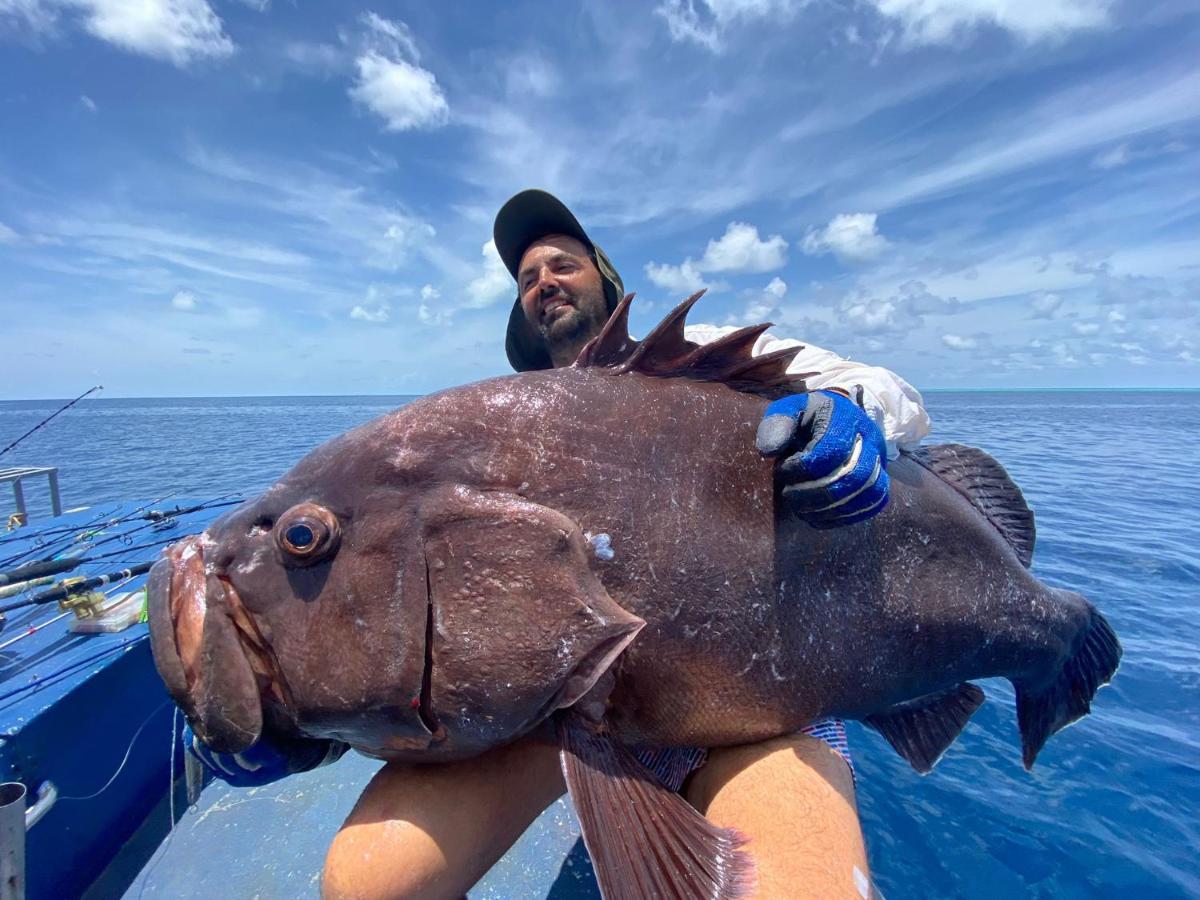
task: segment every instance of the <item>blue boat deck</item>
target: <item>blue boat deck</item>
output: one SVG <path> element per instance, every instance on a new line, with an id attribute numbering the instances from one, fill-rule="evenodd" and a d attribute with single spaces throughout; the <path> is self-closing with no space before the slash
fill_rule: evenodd
<path id="1" fill-rule="evenodd" d="M 382 763 L 351 753 L 336 764 L 261 788 L 237 789 L 216 781 L 206 788 L 198 804 L 182 816 L 174 830 L 125 894 L 126 900 L 177 900 L 214 897 L 214 879 L 220 879 L 220 896 L 264 900 L 289 900 L 318 897 L 321 871 L 328 845 L 366 784 Z M 579 839 L 578 823 L 568 801 L 562 799 L 551 805 L 517 843 L 467 895 L 474 900 L 546 897 L 555 900 L 588 900 L 599 897 L 589 861 Z"/>

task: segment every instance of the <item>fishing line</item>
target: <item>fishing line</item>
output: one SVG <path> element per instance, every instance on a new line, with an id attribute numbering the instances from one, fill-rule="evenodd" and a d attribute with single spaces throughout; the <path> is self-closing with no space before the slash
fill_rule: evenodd
<path id="1" fill-rule="evenodd" d="M 174 764 L 177 729 L 177 721 L 180 710 L 176 705 L 171 724 L 171 739 L 170 768 L 168 778 L 169 811 L 170 819 L 167 838 L 159 845 L 150 861 L 139 876 L 141 882 L 138 893 L 138 900 L 142 898 L 152 873 L 166 853 L 171 845 L 176 831 L 174 809 Z"/>
<path id="2" fill-rule="evenodd" d="M 66 796 L 59 794 L 58 801 L 83 801 L 93 799 L 106 791 L 116 780 L 127 764 L 134 746 L 141 733 L 153 718 L 165 707 L 172 702 L 168 700 L 162 703 L 151 712 L 135 732 L 117 769 L 102 787 L 93 793 L 81 796 Z"/>
<path id="3" fill-rule="evenodd" d="M 63 528 L 60 533 L 72 535 L 66 538 L 56 538 L 48 542 L 40 540 L 42 533 L 33 536 L 34 546 L 9 557 L 0 564 L 6 567 L 17 561 L 54 545 L 59 545 L 56 549 L 50 550 L 45 558 L 49 558 L 56 554 L 61 553 L 73 543 L 82 542 L 86 543 L 88 538 L 110 527 L 114 527 L 142 517 L 141 513 L 149 508 L 177 495 L 177 490 L 147 503 L 119 517 L 104 522 L 104 513 L 81 525 Z"/>
<path id="4" fill-rule="evenodd" d="M 118 540 L 131 544 L 130 536 L 148 528 L 162 528 L 165 521 L 176 525 L 178 517 L 200 511 L 239 504 L 242 500 L 231 500 L 220 502 L 226 497 L 235 496 L 235 494 L 227 494 L 214 500 L 183 508 L 177 507 L 173 510 L 165 511 L 152 511 L 140 518 L 151 518 L 147 523 L 101 539 L 84 542 L 93 549 Z M 40 547 L 17 555 L 5 561 L 2 565 L 9 566 L 37 552 Z M 44 560 L 49 561 L 54 557 L 51 555 Z"/>
<path id="5" fill-rule="evenodd" d="M 104 387 L 97 385 L 72 400 L 52 414 L 44 419 L 28 431 L 0 451 L 0 457 L 8 452 L 29 436 L 43 427 L 60 414 L 73 406 L 81 400 Z"/>
<path id="6" fill-rule="evenodd" d="M 19 540 L 33 540 L 34 546 L 11 557 L 2 564 L 6 566 L 20 558 L 54 545 L 61 545 L 60 549 L 52 550 L 50 554 L 59 553 L 70 544 L 82 541 L 109 528 L 118 526 L 143 516 L 144 511 L 177 495 L 179 491 L 173 491 L 114 518 L 105 519 L 106 513 L 101 514 L 80 525 L 66 526 L 45 529 L 32 535 L 16 535 L 0 541 L 2 543 Z M 51 534 L 60 535 L 71 535 L 67 537 L 56 537 L 49 541 L 42 539 Z"/>

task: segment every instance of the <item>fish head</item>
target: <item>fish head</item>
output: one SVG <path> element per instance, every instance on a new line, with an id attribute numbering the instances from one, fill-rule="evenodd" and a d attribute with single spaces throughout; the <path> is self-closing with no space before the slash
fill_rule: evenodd
<path id="1" fill-rule="evenodd" d="M 218 519 L 203 533 L 172 545 L 150 572 L 149 617 L 154 654 L 160 674 L 201 740 L 219 752 L 240 752 L 264 736 L 336 739 L 377 758 L 431 761 L 467 757 L 522 735 L 589 692 L 644 623 L 615 604 L 589 569 L 589 549 L 577 525 L 558 513 L 515 496 L 419 478 L 395 470 L 344 439 L 311 454 L 269 491 Z"/>

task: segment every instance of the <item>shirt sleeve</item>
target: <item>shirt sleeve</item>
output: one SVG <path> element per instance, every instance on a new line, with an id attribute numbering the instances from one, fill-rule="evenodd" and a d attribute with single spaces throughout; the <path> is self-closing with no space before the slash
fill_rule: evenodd
<path id="1" fill-rule="evenodd" d="M 895 458 L 901 449 L 914 449 L 931 430 L 931 422 L 920 393 L 904 379 L 887 369 L 852 361 L 827 350 L 789 338 L 779 338 L 768 332 L 760 336 L 753 349 L 754 356 L 788 348 L 802 348 L 787 370 L 792 373 L 816 373 L 805 379 L 810 389 L 841 388 L 857 398 L 857 389 L 861 387 L 864 408 L 880 428 L 886 440 L 889 458 Z M 687 326 L 686 337 L 697 344 L 706 344 L 737 330 L 736 326 L 719 326 L 700 324 Z"/>

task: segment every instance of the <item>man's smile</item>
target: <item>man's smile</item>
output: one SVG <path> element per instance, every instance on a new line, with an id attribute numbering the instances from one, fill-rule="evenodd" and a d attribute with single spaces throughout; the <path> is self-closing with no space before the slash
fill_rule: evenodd
<path id="1" fill-rule="evenodd" d="M 571 298 L 564 294 L 560 293 L 543 302 L 541 315 L 543 320 L 548 322 L 559 308 L 573 306 Z"/>

